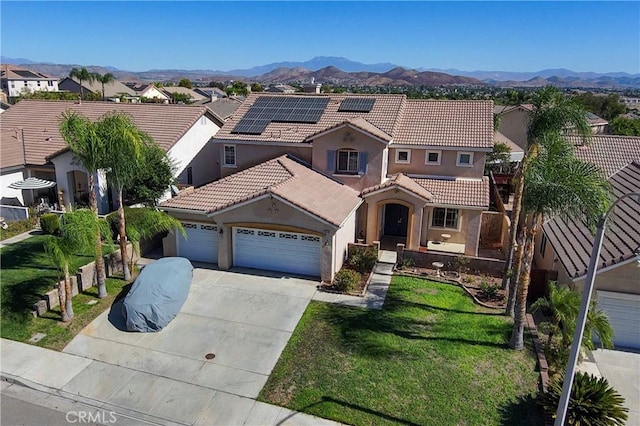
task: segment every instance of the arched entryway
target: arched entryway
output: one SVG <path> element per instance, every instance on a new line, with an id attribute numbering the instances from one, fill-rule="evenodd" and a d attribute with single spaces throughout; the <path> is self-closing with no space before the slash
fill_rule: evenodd
<path id="1" fill-rule="evenodd" d="M 380 237 L 381 246 L 385 249 L 394 249 L 398 243 L 407 244 L 407 238 L 410 227 L 410 210 L 408 206 L 397 203 L 387 203 L 380 206 L 381 213 L 380 218 Z"/>

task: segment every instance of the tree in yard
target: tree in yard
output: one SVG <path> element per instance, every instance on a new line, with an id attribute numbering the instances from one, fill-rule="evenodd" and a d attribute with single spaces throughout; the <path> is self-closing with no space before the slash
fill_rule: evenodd
<path id="1" fill-rule="evenodd" d="M 184 78 L 180 80 L 178 84 L 178 87 L 183 87 L 191 89 L 193 88 L 192 82 L 188 79 L 186 78 Z"/>
<path id="2" fill-rule="evenodd" d="M 175 168 L 164 150 L 155 144 L 151 144 L 143 149 L 142 156 L 142 162 L 143 166 L 135 170 L 131 183 L 125 192 L 126 197 L 125 202 L 127 205 L 138 204 L 142 203 L 148 206 L 155 206 L 163 196 L 175 182 L 174 172 Z"/>
<path id="3" fill-rule="evenodd" d="M 99 228 L 101 233 L 109 231 L 105 221 L 98 221 L 96 216 L 91 210 L 81 209 L 74 212 L 65 213 L 62 218 L 59 236 L 51 236 L 45 243 L 45 250 L 49 255 L 58 269 L 64 276 L 64 286 L 58 285 L 58 294 L 63 322 L 73 321 L 74 315 L 72 301 L 72 294 L 70 268 L 71 257 L 77 252 L 88 252 L 94 248 L 95 236 L 95 229 Z"/>
<path id="4" fill-rule="evenodd" d="M 172 98 L 174 103 L 179 103 L 188 104 L 186 105 L 193 103 L 192 98 L 190 94 L 186 93 L 172 92 L 171 95 Z"/>
<path id="5" fill-rule="evenodd" d="M 592 133 L 584 109 L 557 89 L 552 87 L 546 87 L 536 92 L 533 96 L 533 110 L 530 114 L 528 126 L 528 148 L 514 178 L 516 185 L 512 211 L 510 236 L 502 285 L 503 289 L 508 290 L 508 298 L 506 312 L 509 316 L 514 316 L 514 310 L 517 279 L 521 262 L 520 258 L 514 258 L 515 252 L 524 235 L 520 230 L 520 217 L 526 170 L 530 161 L 535 158 L 544 135 L 550 134 L 562 136 L 569 127 L 587 142 Z"/>
<path id="6" fill-rule="evenodd" d="M 509 169 L 510 167 L 511 151 L 510 147 L 506 144 L 499 142 L 494 144 L 493 152 L 487 153 L 485 164 L 485 175 L 488 175 L 490 171 L 496 173 L 503 173 L 505 169 Z"/>
<path id="7" fill-rule="evenodd" d="M 98 208 L 97 204 L 95 175 L 108 159 L 106 153 L 106 148 L 102 140 L 97 133 L 97 126 L 87 118 L 71 111 L 66 111 L 62 116 L 60 122 L 60 133 L 73 153 L 82 163 L 88 174 L 89 182 L 89 204 L 97 219 Z M 99 229 L 95 229 L 95 257 L 98 292 L 99 298 L 107 297 L 105 267 L 102 252 L 102 239 Z"/>
<path id="8" fill-rule="evenodd" d="M 95 74 L 91 73 L 84 67 L 80 69 L 74 68 L 69 72 L 69 77 L 77 79 L 79 81 L 80 87 L 81 99 L 84 99 L 84 94 L 83 81 L 91 82 L 95 81 Z"/>
<path id="9" fill-rule="evenodd" d="M 108 84 L 115 81 L 115 77 L 113 74 L 109 73 L 102 75 L 98 73 L 95 73 L 94 76 L 96 81 L 100 82 L 102 87 L 102 101 L 106 100 L 105 93 L 105 84 Z"/>
<path id="10" fill-rule="evenodd" d="M 121 112 L 114 112 L 104 115 L 96 124 L 96 133 L 105 145 L 106 161 L 102 168 L 106 170 L 108 180 L 117 193 L 118 206 L 120 247 L 124 280 L 131 280 L 131 274 L 126 259 L 126 234 L 123 195 L 124 189 L 130 186 L 139 168 L 144 167 L 142 161 L 145 148 L 153 143 L 151 137 L 136 126 L 131 116 Z"/>
<path id="11" fill-rule="evenodd" d="M 581 161 L 575 157 L 574 147 L 558 133 L 550 132 L 537 137 L 538 144 L 536 155 L 531 157 L 523 176 L 525 183 L 522 201 L 523 222 L 521 231 L 523 238 L 518 248 L 518 257 L 521 261 L 517 285 L 514 325 L 510 342 L 512 348 L 520 350 L 524 347 L 524 331 L 527 296 L 534 253 L 535 237 L 542 224 L 542 220 L 557 216 L 567 219 L 580 220 L 593 227 L 601 214 L 606 211 L 610 203 L 610 187 L 603 172 L 593 164 Z"/>
<path id="12" fill-rule="evenodd" d="M 640 136 L 640 118 L 635 118 L 635 119 L 623 117 L 615 117 L 609 123 L 612 133 L 616 135 L 635 136 Z"/>
<path id="13" fill-rule="evenodd" d="M 263 92 L 264 90 L 263 86 L 261 84 L 257 83 L 253 83 L 251 86 L 251 91 L 254 92 Z"/>
<path id="14" fill-rule="evenodd" d="M 247 84 L 241 81 L 234 81 L 231 86 L 228 86 L 228 87 L 224 89 L 228 96 L 236 95 L 237 96 L 248 96 L 249 92 L 249 90 Z"/>

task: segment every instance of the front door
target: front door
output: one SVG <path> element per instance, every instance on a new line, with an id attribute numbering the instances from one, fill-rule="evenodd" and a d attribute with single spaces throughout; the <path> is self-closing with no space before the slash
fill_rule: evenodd
<path id="1" fill-rule="evenodd" d="M 409 211 L 408 207 L 398 204 L 385 204 L 384 225 L 384 235 L 387 236 L 406 237 L 408 227 Z"/>

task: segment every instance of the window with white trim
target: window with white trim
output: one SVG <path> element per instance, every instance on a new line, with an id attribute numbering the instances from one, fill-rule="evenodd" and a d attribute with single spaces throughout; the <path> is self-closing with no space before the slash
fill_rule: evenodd
<path id="1" fill-rule="evenodd" d="M 459 209 L 443 208 L 436 207 L 433 210 L 431 227 L 435 228 L 452 229 L 458 229 L 459 215 Z"/>
<path id="2" fill-rule="evenodd" d="M 441 151 L 435 151 L 431 150 L 433 151 L 426 151 L 425 160 L 425 164 L 430 165 L 440 165 L 441 159 Z"/>
<path id="3" fill-rule="evenodd" d="M 236 166 L 236 146 L 234 145 L 224 145 L 224 166 Z"/>
<path id="4" fill-rule="evenodd" d="M 397 163 L 406 164 L 410 163 L 411 159 L 411 150 L 407 149 L 396 149 L 396 153 L 395 162 Z"/>
<path id="5" fill-rule="evenodd" d="M 359 169 L 358 166 L 358 152 L 353 150 L 338 150 L 336 173 L 357 174 Z"/>
<path id="6" fill-rule="evenodd" d="M 458 152 L 456 165 L 458 166 L 467 167 L 472 167 L 473 165 L 473 152 Z"/>

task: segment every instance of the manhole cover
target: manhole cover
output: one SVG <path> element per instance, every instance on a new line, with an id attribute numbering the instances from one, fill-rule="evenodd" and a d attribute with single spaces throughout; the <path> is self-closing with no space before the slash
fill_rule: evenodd
<path id="1" fill-rule="evenodd" d="M 211 360 L 215 358 L 215 354 L 213 353 L 207 353 L 205 356 L 205 357 L 207 360 Z"/>

